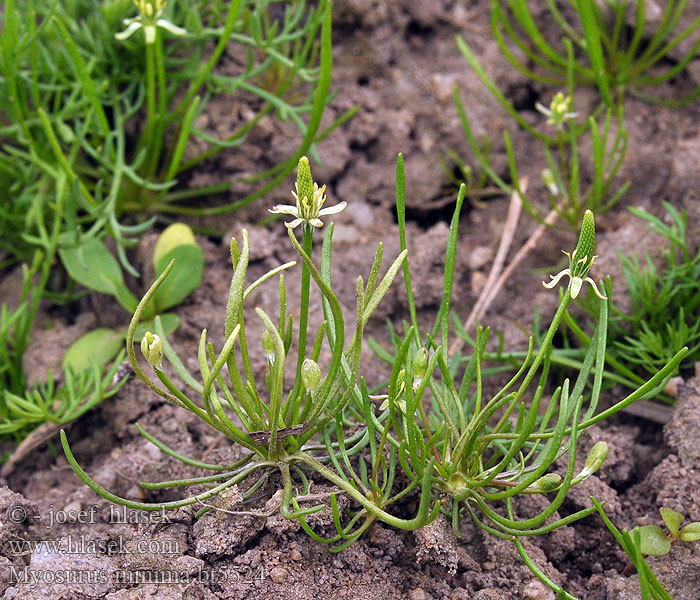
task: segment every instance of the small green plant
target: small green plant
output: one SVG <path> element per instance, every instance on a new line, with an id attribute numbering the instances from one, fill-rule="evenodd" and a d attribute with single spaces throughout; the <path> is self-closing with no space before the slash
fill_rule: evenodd
<path id="1" fill-rule="evenodd" d="M 627 135 L 624 129 L 622 108 L 615 111 L 608 109 L 601 125 L 592 116 L 580 124 L 574 123 L 579 114 L 573 112 L 573 86 L 569 84 L 569 94 L 565 96 L 561 91 L 554 95 L 548 108 L 538 102 L 537 109 L 548 118 L 546 124 L 555 129 L 554 135 L 543 134 L 528 123 L 515 111 L 487 76 L 473 53 L 462 39 L 458 38 L 457 43 L 463 54 L 484 80 L 490 82 L 487 86 L 518 124 L 543 143 L 547 166 L 540 173 L 548 193 L 549 210 L 557 215 L 572 229 L 578 228 L 586 209 L 601 214 L 616 204 L 629 187 L 628 182 L 612 192 L 613 185 L 624 160 L 627 143 Z M 509 169 L 508 182 L 493 169 L 488 155 L 483 152 L 474 133 L 457 88 L 454 89 L 454 101 L 467 141 L 483 173 L 504 193 L 509 194 L 514 190 L 519 194 L 525 208 L 534 219 L 541 223 L 548 222 L 548 216 L 544 214 L 530 201 L 522 185 L 512 141 L 506 130 L 503 134 Z M 592 141 L 593 172 L 590 182 L 583 187 L 581 179 L 581 144 L 589 133 Z"/>
<path id="2" fill-rule="evenodd" d="M 350 462 L 369 446 L 376 452 L 376 440 L 362 429 L 352 434 L 345 431 L 350 410 L 359 412 L 353 422 L 376 419 L 364 382 L 358 380 L 364 327 L 394 279 L 407 253 L 403 250 L 380 280 L 383 249 L 379 247 L 366 285 L 361 277 L 357 278 L 358 299 L 354 330 L 347 336 L 342 308 L 331 287 L 331 259 L 332 223 L 325 231 L 320 270 L 311 260 L 314 229 L 323 226 L 320 217 L 341 211 L 345 203 L 324 209 L 325 190 L 312 181 L 308 159 L 304 156 L 299 163 L 294 205 L 278 205 L 272 212 L 290 214 L 295 218 L 287 224 L 289 236 L 302 261 L 301 302 L 298 336 L 294 340 L 292 315 L 287 312 L 287 292 L 283 271 L 294 266 L 294 262 L 283 264 L 246 286 L 249 251 L 247 231 L 243 230 L 241 246 L 234 238 L 230 244 L 234 272 L 224 319 L 225 344 L 218 355 L 203 330 L 198 355 L 201 383 L 188 372 L 166 339 L 159 317 L 155 320 L 155 333 L 146 332 L 140 347 L 157 378 L 156 382 L 142 370 L 134 350 L 135 332 L 143 312 L 157 294 L 176 264 L 172 260 L 138 305 L 127 334 L 127 352 L 137 376 L 156 394 L 193 413 L 249 452 L 241 461 L 231 465 L 213 465 L 179 455 L 138 426 L 139 432 L 169 455 L 214 473 L 200 478 L 142 484 L 147 490 L 204 483 L 213 484 L 209 491 L 177 501 L 157 504 L 131 501 L 114 495 L 89 478 L 73 457 L 64 432 L 61 437 L 66 456 L 78 475 L 99 494 L 121 505 L 146 510 L 160 510 L 195 504 L 202 507 L 200 514 L 217 507 L 205 502 L 234 485 L 245 482 L 244 497 L 250 497 L 277 471 L 283 492 L 279 510 L 285 517 L 298 519 L 325 508 L 309 490 L 309 472 L 326 479 L 338 489 L 329 496 L 337 524 L 342 517 L 335 497 L 342 492 L 360 507 L 348 525 L 360 530 L 345 540 L 350 543 L 378 519 L 400 528 L 415 529 L 431 521 L 438 507 L 431 508 L 430 470 L 422 479 L 409 481 L 404 489 L 391 493 L 397 483 L 394 466 L 382 470 L 373 489 L 365 469 L 356 474 Z M 246 298 L 259 285 L 279 274 L 280 315 L 274 320 L 258 307 L 255 312 L 265 328 L 259 343 L 269 362 L 263 390 L 255 378 L 249 353 L 258 351 L 246 333 L 243 305 Z M 414 519 L 402 519 L 387 512 L 385 508 L 417 487 L 421 490 L 420 506 Z M 312 278 L 322 295 L 325 319 L 312 335 L 308 321 L 309 295 Z M 162 366 L 166 359 L 189 389 L 201 398 L 201 405 L 172 383 Z M 318 362 L 323 344 L 327 343 L 333 358 L 323 370 Z M 296 376 L 291 390 L 283 390 L 284 374 L 291 366 Z M 290 350 L 296 340 L 297 365 L 290 364 Z M 302 244 L 297 241 L 293 228 L 302 226 Z M 378 501 L 372 493 L 381 490 L 383 501 Z M 223 371 L 228 370 L 230 385 L 224 380 Z M 309 502 L 314 503 L 305 509 L 299 506 Z"/>
<path id="3" fill-rule="evenodd" d="M 421 335 L 407 261 L 403 159 L 397 163 L 397 204 L 401 252 L 380 280 L 383 247 L 380 243 L 366 283 L 359 276 L 354 331 L 346 335 L 344 313 L 332 289 L 332 223 L 325 232 L 319 269 L 312 260 L 314 230 L 324 225 L 320 217 L 341 211 L 344 203 L 324 209 L 325 189 L 313 182 L 307 158 L 299 160 L 294 205 L 278 205 L 271 212 L 290 215 L 288 234 L 302 262 L 299 331 L 295 341 L 283 272 L 295 263 L 280 265 L 246 287 L 249 246 L 245 230 L 240 245 L 232 239 L 231 253 L 234 270 L 224 322 L 225 344 L 218 355 L 203 330 L 198 354 L 201 382 L 192 377 L 167 341 L 158 318 L 142 340 L 140 350 L 158 378 L 155 382 L 141 367 L 134 351 L 134 334 L 141 315 L 175 265 L 171 262 L 137 306 L 127 336 L 127 352 L 137 376 L 155 393 L 194 414 L 249 452 L 236 464 L 214 465 L 180 455 L 137 425 L 139 432 L 170 456 L 213 473 L 198 478 L 140 484 L 150 490 L 201 484 L 210 485 L 205 492 L 172 502 L 146 503 L 116 496 L 95 482 L 77 463 L 64 432 L 60 435 L 67 459 L 80 478 L 98 494 L 118 504 L 142 510 L 164 510 L 189 505 L 201 505 L 200 515 L 214 508 L 237 514 L 224 498 L 211 505 L 207 501 L 239 483 L 246 499 L 269 480 L 280 489 L 279 511 L 285 517 L 298 520 L 310 537 L 338 551 L 353 543 L 377 520 L 409 531 L 421 528 L 443 511 L 456 525 L 466 513 L 485 531 L 514 542 L 529 569 L 563 598 L 573 598 L 538 569 L 524 548 L 522 537 L 542 534 L 593 513 L 594 506 L 552 521 L 570 489 L 600 468 L 608 451 L 605 442 L 593 446 L 581 470 L 575 467 L 579 433 L 638 399 L 676 368 L 686 350 L 682 350 L 651 379 L 610 409 L 597 413 L 604 363 L 609 300 L 587 274 L 594 260 L 594 218 L 586 211 L 578 244 L 570 256 L 570 265 L 551 282 L 568 277 L 567 289 L 538 350 L 531 344 L 517 374 L 497 393 L 487 399 L 484 394 L 482 363 L 489 330 L 480 329 L 474 353 L 468 357 L 447 354 L 459 216 L 467 188 L 461 185 L 447 243 L 443 299 L 432 331 Z M 382 351 L 393 369 L 386 394 L 372 395 L 360 374 L 364 326 L 402 268 L 411 319 L 402 337 L 395 335 L 394 353 Z M 550 382 L 552 340 L 571 302 L 585 283 L 595 289 L 600 299 L 600 315 L 582 366 L 574 381 Z M 247 295 L 260 284 L 279 274 L 280 310 L 275 321 L 259 308 L 255 311 L 264 328 L 260 344 L 269 365 L 264 378 L 265 392 L 255 376 L 250 357 L 255 350 L 247 334 L 243 306 Z M 549 505 L 533 517 L 518 516 L 520 494 L 552 495 Z M 324 320 L 313 333 L 307 320 L 311 279 L 322 295 Z M 330 504 L 335 534 L 315 531 L 306 517 Z M 313 476 L 332 485 L 325 504 L 309 490 Z M 397 516 L 402 500 L 418 495 L 418 507 L 411 519 Z M 285 391 L 283 377 L 297 346 L 293 384 Z M 177 388 L 163 369 L 166 359 L 187 387 Z M 318 361 L 324 345 L 330 350 L 330 364 L 323 368 Z M 561 474 L 554 463 L 564 456 L 566 465 Z M 302 242 L 297 241 L 293 229 L 302 226 Z M 202 400 L 196 403 L 186 389 L 194 391 Z"/>
<path id="4" fill-rule="evenodd" d="M 642 554 L 646 555 L 663 556 L 670 552 L 672 541 L 677 540 L 685 542 L 694 542 L 700 540 L 700 522 L 693 522 L 681 527 L 683 520 L 683 515 L 669 508 L 662 507 L 660 511 L 662 519 L 668 530 L 668 535 L 661 527 L 654 525 L 636 526 L 631 532 L 639 532 L 639 548 Z"/>
<path id="5" fill-rule="evenodd" d="M 8 251 L 6 262 L 29 262 L 39 221 L 50 222 L 52 208 L 48 199 L 63 179 L 67 188 L 61 226 L 61 248 L 70 249 L 102 239 L 106 232 L 115 241 L 120 265 L 136 277 L 125 250 L 154 222 L 143 215 L 172 212 L 219 213 L 234 210 L 264 195 L 291 173 L 300 156 L 313 150 L 315 143 L 352 115 L 348 113 L 321 131 L 321 117 L 331 97 L 331 2 L 322 0 L 315 6 L 305 2 L 285 3 L 278 20 L 270 15 L 279 2 L 240 0 L 224 3 L 147 0 L 96 2 L 85 0 L 70 2 L 11 0 L 5 4 L 0 73 L 3 80 L 0 108 L 4 123 L 0 129 L 0 192 L 14 201 L 0 210 L 1 247 Z M 175 189 L 204 161 L 243 142 L 267 115 L 290 121 L 299 129 L 299 148 L 289 157 L 241 180 L 193 189 Z M 196 124 L 214 93 L 252 99 L 253 112 L 239 123 L 225 139 L 215 139 Z M 244 186 L 236 202 L 217 206 L 187 206 L 194 199 L 231 190 L 234 184 Z M 228 76 L 217 71 L 224 50 L 236 57 L 237 68 Z M 266 88 L 267 74 L 274 71 L 274 84 Z"/>
<path id="6" fill-rule="evenodd" d="M 620 531 L 616 528 L 604 512 L 603 505 L 594 498 L 590 499 L 598 511 L 606 526 L 616 539 L 632 562 L 638 574 L 641 596 L 642 600 L 673 600 L 654 574 L 645 559 L 643 554 L 649 554 L 642 551 L 643 539 L 638 527 L 630 531 L 625 530 Z"/>
<path id="7" fill-rule="evenodd" d="M 632 213 L 647 223 L 651 230 L 663 236 L 668 241 L 668 248 L 663 254 L 664 265 L 658 268 L 647 254 L 642 265 L 636 257 L 632 258 L 619 254 L 628 287 L 632 310 L 628 313 L 619 310 L 613 300 L 609 322 L 609 342 L 606 349 L 606 370 L 604 374 L 604 385 L 620 384 L 634 390 L 643 383 L 645 376 L 656 374 L 681 348 L 688 347 L 685 357 L 667 379 L 683 370 L 688 371 L 700 358 L 700 322 L 695 316 L 700 305 L 700 250 L 693 255 L 687 243 L 687 217 L 684 211 L 678 211 L 670 203 L 663 203 L 670 220 L 670 225 L 657 217 L 637 208 L 629 208 Z M 581 366 L 590 338 L 573 318 L 565 316 L 566 331 L 563 347 L 554 349 L 552 356 L 553 364 L 575 369 Z M 500 350 L 484 356 L 488 361 L 509 362 L 514 368 L 522 356 L 519 352 L 508 353 Z M 645 399 L 670 403 L 674 400 L 663 392 L 667 380 L 648 393 Z M 590 316 L 595 315 L 597 300 L 592 296 L 581 295 L 581 305 Z M 533 326 L 533 337 L 540 340 L 544 335 L 539 316 L 536 310 Z"/>
<path id="8" fill-rule="evenodd" d="M 153 320 L 156 315 L 160 316 L 162 326 L 167 335 L 179 327 L 179 317 L 164 311 L 181 303 L 201 283 L 204 264 L 203 252 L 197 244 L 193 233 L 187 225 L 176 223 L 165 229 L 156 242 L 153 258 L 153 266 L 156 277 L 164 271 L 171 260 L 177 259 L 181 268 L 162 285 L 142 315 L 145 320 L 135 333 L 137 341 L 141 340 L 146 330 L 153 327 Z M 138 305 L 138 300 L 126 286 L 120 266 L 103 242 L 93 239 L 77 247 L 59 250 L 62 261 L 71 277 L 86 288 L 102 293 L 112 295 L 128 313 L 133 313 Z M 74 370 L 83 370 L 94 364 L 102 368 L 110 362 L 123 346 L 127 331 L 126 327 L 120 330 L 100 328 L 91 331 L 76 341 L 68 350 L 63 360 L 64 366 Z"/>
<path id="9" fill-rule="evenodd" d="M 547 0 L 550 20 L 560 29 L 554 40 L 548 40 L 538 25 L 546 18 L 541 15 L 534 16 L 527 0 L 491 0 L 491 29 L 501 51 L 514 67 L 534 81 L 559 87 L 565 85 L 570 71 L 576 85 L 595 85 L 607 107 L 622 106 L 626 93 L 664 105 L 683 105 L 692 102 L 700 93 L 700 87 L 681 99 L 669 99 L 649 91 L 678 77 L 700 49 L 700 17 L 695 17 L 688 25 L 677 31 L 686 10 L 687 0 L 668 0 L 657 23 L 651 25 L 647 19 L 647 7 L 644 2 L 621 1 L 602 3 L 591 0 L 577 0 L 567 3 Z M 670 57 L 671 52 L 687 39 L 696 37 L 691 47 L 680 57 Z M 630 9 L 634 11 L 633 23 L 628 27 L 627 18 Z"/>
<path id="10" fill-rule="evenodd" d="M 652 373 L 680 348 L 688 345 L 689 351 L 679 369 L 688 369 L 700 359 L 700 322 L 696 317 L 700 301 L 700 249 L 693 255 L 690 250 L 687 239 L 687 217 L 684 211 L 679 211 L 666 201 L 663 205 L 671 221 L 670 225 L 646 211 L 634 208 L 629 210 L 646 223 L 650 229 L 666 238 L 668 247 L 663 256 L 664 265 L 658 269 L 647 254 L 644 258 L 644 266 L 640 266 L 638 259 L 620 255 L 632 305 L 629 315 L 613 308 L 610 351 L 614 358 L 624 363 L 636 372 Z"/>
<path id="11" fill-rule="evenodd" d="M 517 362 L 516 373 L 500 391 L 487 398 L 484 393 L 484 363 L 490 330 L 479 329 L 472 356 L 448 355 L 449 318 L 459 211 L 464 191 L 463 186 L 451 227 L 446 258 L 444 294 L 434 326 L 423 338 L 420 333 L 406 261 L 404 268 L 411 321 L 404 339 L 395 338 L 394 352 L 379 354 L 394 366 L 386 404 L 398 448 L 398 460 L 408 477 L 420 478 L 431 461 L 433 486 L 442 498 L 441 507 L 451 517 L 455 530 L 462 516 L 467 513 L 483 530 L 514 542 L 521 557 L 535 575 L 564 598 L 572 597 L 546 576 L 530 559 L 522 543 L 522 537 L 542 534 L 596 512 L 594 506 L 554 521 L 550 518 L 562 505 L 570 488 L 590 476 L 602 465 L 607 452 L 606 444 L 595 444 L 578 474 L 575 467 L 577 442 L 580 432 L 637 400 L 659 385 L 676 367 L 688 349 L 681 350 L 648 381 L 639 386 L 629 396 L 607 410 L 597 413 L 604 368 L 610 289 L 609 279 L 605 284 L 606 296 L 587 274 L 594 261 L 594 225 L 592 212 L 585 212 L 578 244 L 569 257 L 569 266 L 551 279 L 550 288 L 567 276 L 568 283 L 557 310 L 536 351 L 531 338 L 528 350 Z M 551 383 L 552 339 L 567 315 L 567 308 L 587 283 L 599 298 L 598 319 L 572 383 L 568 378 L 559 384 Z M 550 503 L 539 513 L 522 519 L 517 516 L 517 499 L 520 494 L 552 495 Z M 402 191 L 397 192 L 399 227 L 405 248 L 405 216 Z M 557 472 L 555 462 L 565 456 L 567 463 L 563 473 Z"/>
<path id="12" fill-rule="evenodd" d="M 46 423 L 66 424 L 77 419 L 102 401 L 115 395 L 127 380 L 123 378 L 115 385 L 111 385 L 124 355 L 123 351 L 104 373 L 98 364 L 75 373 L 70 367 L 64 369 L 62 384 L 58 385 L 49 369 L 47 376 L 47 382 L 38 384 L 20 396 L 8 390 L 3 390 L 3 398 L 0 404 L 0 435 L 14 435 L 17 440 L 24 438 L 29 432 Z M 56 435 L 55 429 L 51 434 Z"/>

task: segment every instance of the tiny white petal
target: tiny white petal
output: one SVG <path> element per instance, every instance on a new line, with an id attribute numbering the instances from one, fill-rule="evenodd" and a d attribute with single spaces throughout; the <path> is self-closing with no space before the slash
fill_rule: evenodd
<path id="1" fill-rule="evenodd" d="M 551 117 L 553 113 L 552 112 L 549 108 L 539 102 L 535 102 L 535 108 L 540 112 L 546 116 Z"/>
<path id="2" fill-rule="evenodd" d="M 312 218 L 308 220 L 308 223 L 314 227 L 319 228 L 323 226 L 323 222 L 319 219 L 317 218 Z"/>
<path id="3" fill-rule="evenodd" d="M 593 279 L 589 277 L 588 277 L 584 280 L 587 282 L 591 285 L 597 297 L 604 300 L 607 300 L 608 298 L 600 292 L 597 286 L 597 285 Z"/>
<path id="4" fill-rule="evenodd" d="M 581 288 L 583 284 L 583 280 L 579 277 L 572 277 L 570 281 L 570 290 L 571 296 L 574 300 L 579 295 Z"/>
<path id="5" fill-rule="evenodd" d="M 140 20 L 131 20 L 131 22 L 125 30 L 114 35 L 115 39 L 122 41 L 127 39 L 135 32 L 142 27 Z"/>
<path id="6" fill-rule="evenodd" d="M 334 206 L 326 208 L 320 210 L 318 214 L 320 216 L 330 215 L 339 213 L 344 210 L 347 205 L 347 201 L 342 201 L 342 202 Z"/>
<path id="7" fill-rule="evenodd" d="M 165 29 L 171 33 L 179 36 L 184 35 L 187 33 L 186 29 L 180 27 L 175 25 L 167 20 L 163 19 L 158 19 L 155 24 Z"/>
<path id="8" fill-rule="evenodd" d="M 550 275 L 552 280 L 549 282 L 542 282 L 543 286 L 548 289 L 551 289 L 556 286 L 563 276 L 568 275 L 570 276 L 570 270 L 567 268 L 560 272 L 555 276 Z"/>
<path id="9" fill-rule="evenodd" d="M 304 221 L 302 218 L 297 218 L 290 222 L 285 222 L 286 227 L 290 229 L 292 229 L 296 227 Z"/>
<path id="10" fill-rule="evenodd" d="M 295 216 L 298 216 L 298 210 L 296 206 L 290 205 L 280 204 L 274 206 L 270 209 L 268 209 L 270 213 L 279 214 L 287 214 Z"/>

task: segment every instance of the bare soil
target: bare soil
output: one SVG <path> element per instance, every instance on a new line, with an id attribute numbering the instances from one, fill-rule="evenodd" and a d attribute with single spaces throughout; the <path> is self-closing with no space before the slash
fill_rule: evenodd
<path id="1" fill-rule="evenodd" d="M 418 533 L 402 532 L 378 525 L 350 548 L 336 555 L 306 536 L 299 526 L 274 514 L 268 518 L 211 513 L 196 522 L 191 509 L 179 510 L 165 519 L 149 513 L 116 513 L 114 505 L 94 494 L 75 476 L 56 442 L 22 462 L 0 490 L 0 594 L 13 599 L 276 599 L 547 600 L 555 598 L 521 562 L 512 543 L 491 537 L 465 519 L 457 539 L 442 518 Z M 328 183 L 329 205 L 346 199 L 349 207 L 335 219 L 335 283 L 342 305 L 354 314 L 356 275 L 366 276 L 378 241 L 383 241 L 388 259 L 399 254 L 393 207 L 395 156 L 402 151 L 406 162 L 411 269 L 422 319 L 433 316 L 441 296 L 445 241 L 456 194 L 439 162 L 449 148 L 472 161 L 451 98 L 456 84 L 478 134 L 489 134 L 496 168 L 506 172 L 501 130 L 510 130 L 523 173 L 531 180 L 531 198 L 546 203 L 539 173 L 545 163 L 542 152 L 497 106 L 456 49 L 455 34 L 465 36 L 493 78 L 532 123 L 544 123 L 533 102 L 549 103 L 552 91 L 529 83 L 502 58 L 489 31 L 489 2 L 345 0 L 334 7 L 334 85 L 338 92 L 327 119 L 359 104 L 360 114 L 318 146 L 323 165 L 312 164 L 315 180 Z M 561 515 L 589 506 L 589 495 L 605 501 L 608 515 L 619 528 L 660 522 L 659 508 L 665 506 L 700 521 L 700 373 L 681 384 L 673 416 L 666 426 L 624 415 L 589 431 L 582 442 L 581 457 L 597 440 L 607 440 L 611 451 L 600 473 L 571 491 Z M 620 181 L 632 184 L 622 203 L 599 219 L 597 277 L 610 273 L 624 303 L 624 282 L 616 252 L 659 255 L 659 241 L 625 210 L 634 204 L 662 216 L 662 200 L 688 211 L 693 243 L 698 244 L 700 216 L 700 105 L 672 111 L 630 98 L 627 107 L 629 149 Z M 196 475 L 193 470 L 170 458 L 137 434 L 135 422 L 183 454 L 212 462 L 235 460 L 237 449 L 190 414 L 169 405 L 132 378 L 117 395 L 74 424 L 67 433 L 77 460 L 96 480 L 120 496 L 158 501 L 178 498 L 174 492 L 146 492 L 136 483 Z M 284 227 L 278 223 L 266 229 L 253 226 L 273 203 L 290 201 L 291 180 L 262 203 L 207 224 L 229 230 L 223 240 L 200 239 L 206 253 L 205 282 L 177 311 L 184 322 L 171 341 L 188 367 L 196 368 L 196 347 L 203 327 L 216 347 L 223 343 L 223 315 L 231 272 L 227 241 L 245 226 L 251 236 L 251 279 L 294 256 Z M 525 543 L 538 565 L 571 593 L 590 600 L 640 598 L 637 580 L 628 560 L 597 515 Z M 572 232 L 555 231 L 545 236 L 491 306 L 483 321 L 503 332 L 509 348 L 522 347 L 535 305 L 544 317 L 553 314 L 557 295 L 544 292 L 539 271 L 559 260 L 559 250 L 574 245 Z M 465 319 L 483 284 L 503 229 L 508 199 L 499 196 L 484 203 L 468 203 L 461 219 L 454 308 Z M 39 326 L 53 325 L 30 351 L 26 367 L 37 377 L 58 363 L 67 346 L 91 326 L 120 324 L 128 318 L 102 299 L 82 303 L 79 315 L 47 311 Z M 233 173 L 258 171 L 293 151 L 292 126 L 271 120 L 236 153 L 218 158 L 190 180 L 190 186 L 220 181 Z M 648 561 L 675 600 L 700 599 L 700 544 L 675 543 L 669 556 Z M 385 318 L 399 325 L 408 312 L 398 284 L 377 310 L 367 333 L 385 341 Z M 235 113 L 246 107 L 214 99 L 203 124 L 222 137 Z M 275 284 L 258 288 L 247 303 L 273 312 L 278 301 Z M 700 82 L 700 61 L 695 61 L 677 82 L 678 90 Z M 11 545 L 18 540 L 58 540 L 61 551 Z M 273 499 L 278 482 L 271 480 L 251 509 L 263 510 Z M 378 382 L 387 374 L 374 360 L 365 360 L 365 377 Z M 517 249 L 537 225 L 524 217 L 513 245 Z M 581 90 L 579 109 L 595 101 L 595 91 Z M 259 339 L 262 329 L 251 315 L 249 340 Z M 288 289 L 298 286 L 299 270 L 288 273 Z M 624 391 L 611 389 L 607 401 L 622 398 Z M 314 298 L 311 312 L 318 316 L 321 302 Z M 332 524 L 322 512 L 317 527 Z M 591 170 L 584 155 L 584 180 Z M 262 373 L 263 356 L 253 366 Z M 697 2 L 688 11 L 697 15 Z"/>

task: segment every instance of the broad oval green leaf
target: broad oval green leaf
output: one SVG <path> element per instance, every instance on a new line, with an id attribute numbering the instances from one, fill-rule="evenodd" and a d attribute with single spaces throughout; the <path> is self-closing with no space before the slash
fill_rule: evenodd
<path id="1" fill-rule="evenodd" d="M 202 250 L 196 245 L 184 244 L 171 249 L 168 253 L 161 257 L 156 267 L 156 276 L 160 275 L 172 259 L 176 260 L 175 267 L 156 292 L 152 300 L 157 315 L 167 309 L 180 303 L 201 283 L 204 265 L 204 258 Z"/>
<path id="2" fill-rule="evenodd" d="M 86 240 L 78 246 L 58 249 L 63 264 L 71 277 L 77 282 L 90 289 L 114 296 L 127 311 L 133 312 L 138 304 L 138 300 L 133 296 L 124 283 L 122 271 L 117 260 L 109 251 L 102 241 L 92 238 Z"/>
<path id="3" fill-rule="evenodd" d="M 154 249 L 153 260 L 154 269 L 158 272 L 158 266 L 166 255 L 173 249 L 179 246 L 186 245 L 190 245 L 197 246 L 195 237 L 191 229 L 188 225 L 180 223 L 174 223 L 167 227 L 159 236 Z"/>
<path id="4" fill-rule="evenodd" d="M 700 540 L 700 522 L 693 522 L 684 527 L 680 531 L 680 539 L 685 542 L 692 542 Z"/>
<path id="5" fill-rule="evenodd" d="M 91 237 L 78 246 L 67 248 L 60 248 L 59 253 L 62 261 L 69 274 L 74 280 L 91 289 L 99 292 L 113 295 L 117 294 L 117 288 L 124 285 L 122 272 L 117 261 L 101 241 Z"/>
<path id="6" fill-rule="evenodd" d="M 64 370 L 69 368 L 74 372 L 79 372 L 96 365 L 102 369 L 116 356 L 125 343 L 125 333 L 109 328 L 99 328 L 89 332 L 78 339 L 70 346 L 63 359 Z"/>
<path id="7" fill-rule="evenodd" d="M 671 543 L 668 537 L 660 527 L 653 525 L 646 525 L 633 528 L 640 533 L 640 545 L 639 550 L 644 555 L 663 556 L 670 553 Z"/>
<path id="8" fill-rule="evenodd" d="M 672 538 L 676 538 L 678 536 L 680 527 L 683 517 L 680 513 L 671 509 L 665 507 L 661 507 L 660 511 L 662 518 L 670 533 Z"/>

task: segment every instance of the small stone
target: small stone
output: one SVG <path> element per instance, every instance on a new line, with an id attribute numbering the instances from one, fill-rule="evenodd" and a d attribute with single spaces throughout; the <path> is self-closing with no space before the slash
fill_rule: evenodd
<path id="1" fill-rule="evenodd" d="M 476 246 L 468 255 L 467 260 L 467 264 L 470 269 L 475 270 L 479 269 L 487 264 L 492 260 L 493 252 L 491 248 L 487 246 Z"/>
<path id="2" fill-rule="evenodd" d="M 81 503 L 76 500 L 65 505 L 64 509 L 64 513 L 66 513 L 67 517 L 70 522 L 75 522 L 77 518 L 78 514 L 81 510 Z"/>
<path id="3" fill-rule="evenodd" d="M 453 91 L 454 86 L 457 80 L 457 75 L 454 73 L 445 74 L 439 73 L 433 75 L 430 81 L 430 87 L 435 97 L 441 105 L 450 105 L 452 101 Z"/>
<path id="4" fill-rule="evenodd" d="M 134 485 L 127 491 L 126 496 L 127 498 L 139 500 L 146 500 L 148 497 L 148 492 L 143 488 L 137 485 Z"/>
<path id="5" fill-rule="evenodd" d="M 269 572 L 269 576 L 272 581 L 279 584 L 283 583 L 287 580 L 288 573 L 286 569 L 282 567 L 273 567 Z"/>
<path id="6" fill-rule="evenodd" d="M 426 600 L 426 594 L 424 590 L 420 588 L 416 588 L 410 592 L 409 599 L 412 600 Z"/>
<path id="7" fill-rule="evenodd" d="M 531 580 L 529 583 L 525 584 L 522 590 L 522 597 L 529 600 L 554 600 L 555 596 L 553 591 L 538 580 Z"/>
<path id="8" fill-rule="evenodd" d="M 115 470 L 109 465 L 105 465 L 96 472 L 93 478 L 99 484 L 103 487 L 109 489 L 114 488 L 118 481 L 118 476 Z"/>
<path id="9" fill-rule="evenodd" d="M 175 433 L 180 426 L 180 424 L 177 419 L 173 418 L 171 419 L 166 419 L 161 425 L 161 429 L 166 433 Z"/>
<path id="10" fill-rule="evenodd" d="M 494 570 L 496 565 L 493 562 L 487 561 L 481 564 L 481 566 L 482 570 L 486 572 L 490 572 Z"/>
<path id="11" fill-rule="evenodd" d="M 486 274 L 480 271 L 472 271 L 470 277 L 470 287 L 471 291 L 475 296 L 479 296 L 486 284 L 487 278 Z"/>
<path id="12" fill-rule="evenodd" d="M 298 561 L 302 560 L 302 556 L 301 552 L 297 549 L 292 549 L 289 554 L 289 556 L 290 560 L 294 561 Z"/>
<path id="13" fill-rule="evenodd" d="M 149 456 L 148 457 L 154 461 L 157 461 L 161 459 L 162 455 L 161 451 L 156 445 L 149 441 L 145 442 L 144 449 L 145 454 Z"/>
<path id="14" fill-rule="evenodd" d="M 663 391 L 665 393 L 673 398 L 677 398 L 678 394 L 678 386 L 684 384 L 684 380 L 681 376 L 677 376 L 671 378 L 668 382 Z"/>

